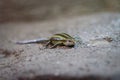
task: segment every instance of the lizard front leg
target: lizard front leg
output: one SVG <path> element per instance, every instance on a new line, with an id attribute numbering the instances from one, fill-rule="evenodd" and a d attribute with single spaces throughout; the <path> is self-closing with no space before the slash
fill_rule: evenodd
<path id="1" fill-rule="evenodd" d="M 52 49 L 58 46 L 58 45 L 62 45 L 64 43 L 58 43 L 54 44 L 54 45 L 49 48 Z"/>

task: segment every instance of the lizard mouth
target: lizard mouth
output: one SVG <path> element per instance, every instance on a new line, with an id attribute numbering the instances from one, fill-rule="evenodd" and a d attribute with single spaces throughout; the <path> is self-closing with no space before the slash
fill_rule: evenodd
<path id="1" fill-rule="evenodd" d="M 74 47 L 74 45 L 68 45 L 68 47 Z"/>
<path id="2" fill-rule="evenodd" d="M 74 47 L 74 44 L 72 43 L 68 45 L 65 46 L 70 47 Z"/>

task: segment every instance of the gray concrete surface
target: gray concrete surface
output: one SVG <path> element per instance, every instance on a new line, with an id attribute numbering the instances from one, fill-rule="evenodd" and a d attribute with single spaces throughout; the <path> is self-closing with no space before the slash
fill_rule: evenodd
<path id="1" fill-rule="evenodd" d="M 61 75 L 63 77 L 62 80 L 66 80 L 66 77 L 70 80 L 74 78 L 77 80 L 81 79 L 84 80 L 106 80 L 109 78 L 114 80 L 118 80 L 120 79 L 119 74 L 120 76 L 120 14 L 116 13 L 100 13 L 91 15 L 83 16 L 78 16 L 70 18 L 49 21 L 43 22 L 20 23 L 11 23 L 1 24 L 0 27 L 0 79 L 3 80 L 37 80 L 41 79 L 46 80 L 50 80 L 50 78 L 54 80 L 60 80 L 58 79 Z M 64 32 L 69 34 L 75 37 L 80 37 L 85 44 L 78 44 L 77 48 L 67 49 L 61 49 L 57 48 L 53 49 L 43 49 L 43 45 L 39 44 L 34 44 L 18 45 L 14 43 L 14 41 L 34 39 L 36 38 L 47 37 L 51 36 L 53 34 L 58 33 L 60 32 Z M 106 37 L 111 37 L 113 41 L 111 42 L 103 41 L 95 40 L 99 38 L 103 38 Z M 86 76 L 92 76 L 94 77 L 83 78 L 81 78 Z"/>

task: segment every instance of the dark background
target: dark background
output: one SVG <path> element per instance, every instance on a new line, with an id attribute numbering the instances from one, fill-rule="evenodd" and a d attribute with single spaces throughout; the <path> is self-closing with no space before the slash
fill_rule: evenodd
<path id="1" fill-rule="evenodd" d="M 120 0 L 0 0 L 0 22 L 4 22 L 19 21 L 30 21 L 45 20 L 49 20 L 64 17 L 68 17 L 72 16 L 88 14 L 92 13 L 101 12 L 120 12 Z"/>

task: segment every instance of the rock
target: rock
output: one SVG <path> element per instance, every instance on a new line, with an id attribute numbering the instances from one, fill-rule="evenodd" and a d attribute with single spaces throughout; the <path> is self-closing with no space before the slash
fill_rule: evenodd
<path id="1" fill-rule="evenodd" d="M 19 53 L 20 55 L 16 57 L 12 56 L 5 57 L 5 62 L 2 60 L 0 60 L 0 77 L 4 80 L 37 80 L 41 79 L 44 80 L 48 79 L 57 80 L 69 80 L 73 79 L 80 80 L 78 79 L 87 80 L 101 80 L 116 79 L 116 80 L 120 78 L 118 75 L 120 75 L 120 14 L 114 13 L 98 13 L 100 14 L 95 14 L 87 16 L 76 16 L 78 17 L 57 20 L 42 22 L 20 23 L 15 23 L 1 24 L 0 31 L 0 48 L 2 48 L 10 50 L 16 50 L 16 52 L 23 49 L 23 51 Z M 57 48 L 53 49 L 43 49 L 43 46 L 40 44 L 31 44 L 19 45 L 12 42 L 14 41 L 18 41 L 31 39 L 48 37 L 52 35 L 53 34 L 58 33 L 60 32 L 64 32 L 70 34 L 71 36 L 75 36 L 75 35 L 81 38 L 83 43 L 86 43 L 84 44 L 80 44 L 77 48 L 65 49 L 61 49 Z M 97 45 L 91 46 L 92 45 L 86 46 L 90 40 L 101 38 L 107 37 L 106 36 L 110 37 L 114 40 L 110 42 L 97 41 Z M 84 48 L 80 46 L 85 45 Z M 2 65 L 2 63 L 6 64 L 7 65 Z M 9 65 L 10 66 L 6 67 L 5 66 Z"/>

